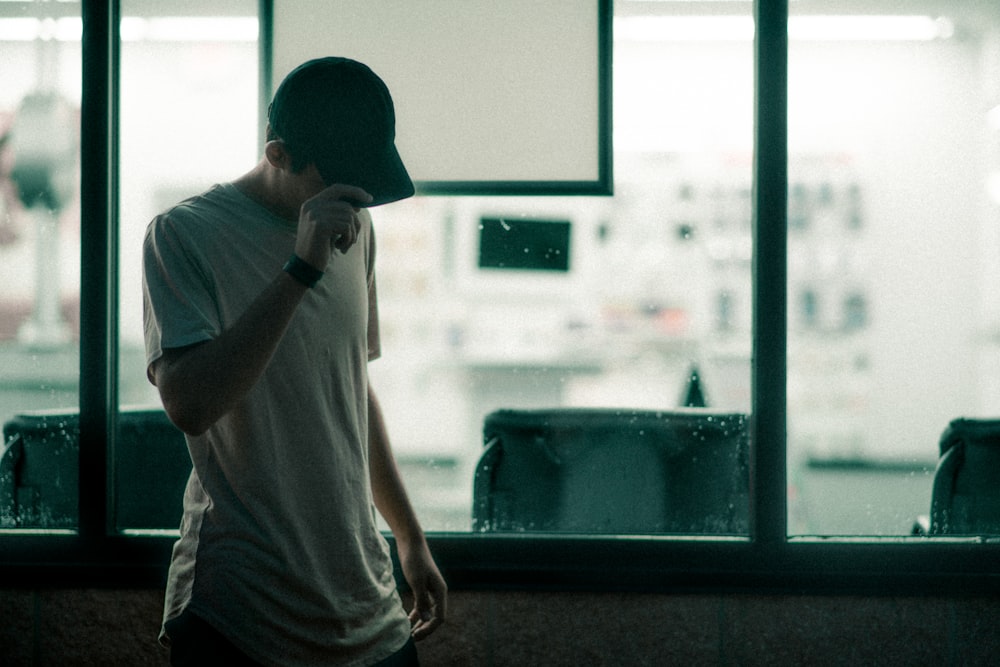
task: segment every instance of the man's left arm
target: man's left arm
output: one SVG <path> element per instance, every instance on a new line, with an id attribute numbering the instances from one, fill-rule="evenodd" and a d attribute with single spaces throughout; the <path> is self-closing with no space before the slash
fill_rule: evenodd
<path id="1" fill-rule="evenodd" d="M 379 404 L 373 390 L 368 386 L 369 466 L 375 505 L 394 535 L 403 573 L 413 592 L 415 606 L 409 615 L 414 639 L 420 640 L 432 633 L 446 619 L 447 601 L 447 586 L 432 557 L 422 529 L 408 498 L 392 453 L 387 431 Z"/>

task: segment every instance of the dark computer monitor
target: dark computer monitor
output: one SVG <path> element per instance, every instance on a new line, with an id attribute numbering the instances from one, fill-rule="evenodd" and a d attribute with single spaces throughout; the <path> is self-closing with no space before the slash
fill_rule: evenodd
<path id="1" fill-rule="evenodd" d="M 517 218 L 483 217 L 480 221 L 478 266 L 482 269 L 501 269 L 567 272 L 570 267 L 570 252 L 571 222 L 566 220 L 533 220 Z"/>

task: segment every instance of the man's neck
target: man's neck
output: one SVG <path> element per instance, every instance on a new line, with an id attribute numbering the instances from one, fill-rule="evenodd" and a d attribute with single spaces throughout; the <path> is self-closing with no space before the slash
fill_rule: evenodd
<path id="1" fill-rule="evenodd" d="M 282 219 L 292 222 L 297 222 L 298 216 L 297 208 L 290 206 L 281 194 L 281 189 L 274 174 L 266 160 L 262 161 L 248 172 L 233 181 L 233 185 L 245 195 Z"/>

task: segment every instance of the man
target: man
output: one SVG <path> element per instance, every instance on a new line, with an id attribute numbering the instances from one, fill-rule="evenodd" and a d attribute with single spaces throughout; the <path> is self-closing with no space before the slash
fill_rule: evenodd
<path id="1" fill-rule="evenodd" d="M 194 467 L 185 494 L 181 536 L 174 548 L 165 602 L 163 639 L 175 664 L 369 665 L 417 663 L 413 643 L 434 631 L 446 616 L 446 585 L 434 563 L 395 466 L 378 402 L 367 381 L 367 362 L 379 355 L 373 231 L 367 208 L 413 195 L 413 186 L 394 145 L 394 110 L 386 85 L 365 65 L 343 58 L 322 58 L 300 65 L 281 83 L 270 108 L 264 157 L 249 173 L 182 203 L 150 222 L 144 245 L 144 298 L 148 375 L 159 391 L 167 414 L 186 435 Z M 373 504 L 395 535 L 402 571 L 414 594 L 414 608 L 407 616 L 397 595 L 387 543 L 377 529 Z"/>

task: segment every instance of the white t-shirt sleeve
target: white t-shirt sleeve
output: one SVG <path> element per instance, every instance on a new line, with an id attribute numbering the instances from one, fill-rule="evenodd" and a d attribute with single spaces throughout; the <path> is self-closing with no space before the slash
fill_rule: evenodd
<path id="1" fill-rule="evenodd" d="M 154 219 L 148 226 L 143 247 L 143 278 L 144 326 L 147 367 L 162 355 L 164 349 L 176 348 L 210 340 L 221 332 L 219 309 L 213 294 L 211 275 L 202 262 L 193 243 L 183 232 L 183 227 L 176 218 L 184 215 L 176 210 Z"/>

